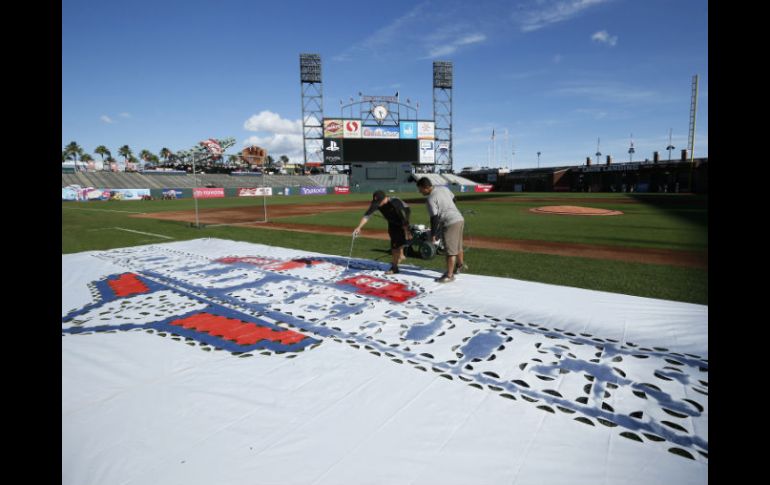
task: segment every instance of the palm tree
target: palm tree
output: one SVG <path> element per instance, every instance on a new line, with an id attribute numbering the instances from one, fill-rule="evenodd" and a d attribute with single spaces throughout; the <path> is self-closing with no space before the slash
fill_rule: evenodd
<path id="1" fill-rule="evenodd" d="M 119 155 L 123 156 L 125 161 L 126 162 L 130 161 L 129 160 L 133 155 L 132 151 L 128 145 L 124 145 L 120 147 L 118 151 Z"/>
<path id="2" fill-rule="evenodd" d="M 161 159 L 162 158 L 165 164 L 166 162 L 167 164 L 169 158 L 172 154 L 171 150 L 165 147 L 164 147 L 160 150 L 159 154 Z"/>
<path id="3" fill-rule="evenodd" d="M 82 156 L 84 152 L 82 148 L 74 140 L 65 147 L 63 161 L 72 158 L 75 163 L 75 170 L 78 170 L 77 162 L 78 160 L 78 156 Z"/>
<path id="4" fill-rule="evenodd" d="M 95 148 L 94 152 L 99 155 L 101 156 L 102 162 L 104 162 L 104 157 L 107 156 L 107 157 L 111 156 L 111 152 L 110 151 L 107 147 L 103 145 L 99 145 L 99 146 Z"/>
<path id="5" fill-rule="evenodd" d="M 72 141 L 66 146 L 64 151 L 67 155 L 68 160 L 71 156 L 76 163 L 78 155 L 82 155 L 83 151 L 81 147 L 74 141 Z"/>
<path id="6" fill-rule="evenodd" d="M 145 149 L 144 149 L 139 153 L 139 158 L 144 161 L 144 165 L 145 164 L 152 159 L 153 155 L 149 150 Z"/>

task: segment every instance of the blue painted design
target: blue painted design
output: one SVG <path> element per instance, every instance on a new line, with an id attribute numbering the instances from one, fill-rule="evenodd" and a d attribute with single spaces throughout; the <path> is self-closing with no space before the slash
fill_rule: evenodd
<path id="1" fill-rule="evenodd" d="M 503 343 L 504 339 L 495 332 L 481 332 L 473 336 L 464 346 L 459 349 L 464 354 L 463 361 L 475 359 L 486 359 Z"/>

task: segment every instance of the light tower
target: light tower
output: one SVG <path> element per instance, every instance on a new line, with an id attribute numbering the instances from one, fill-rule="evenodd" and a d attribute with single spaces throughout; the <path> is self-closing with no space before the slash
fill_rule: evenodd
<path id="1" fill-rule="evenodd" d="M 672 130 L 670 127 L 669 136 L 669 143 L 667 147 L 665 148 L 668 150 L 669 154 L 668 160 L 671 161 L 671 151 L 676 148 L 674 147 L 672 143 Z"/>
<path id="2" fill-rule="evenodd" d="M 630 147 L 628 151 L 630 158 L 630 162 L 633 162 L 633 155 L 635 152 L 633 140 L 633 134 L 631 134 L 630 145 Z"/>
<path id="3" fill-rule="evenodd" d="M 689 188 L 690 192 L 694 192 L 693 187 L 692 180 L 694 165 L 694 148 L 696 124 L 698 88 L 698 75 L 693 75 L 692 84 L 691 108 L 690 111 L 690 126 L 688 144 L 690 151 L 690 161 Z"/>
<path id="4" fill-rule="evenodd" d="M 319 54 L 300 54 L 300 65 L 303 125 L 303 137 L 304 159 L 305 166 L 309 162 L 323 164 L 323 103 L 321 69 L 321 60 Z"/>
<path id="5" fill-rule="evenodd" d="M 448 61 L 433 61 L 433 104 L 435 127 L 435 147 L 447 146 L 448 150 L 436 150 L 435 165 L 437 169 L 451 170 L 453 165 L 452 126 L 453 63 Z"/>
<path id="6" fill-rule="evenodd" d="M 598 166 L 600 162 L 600 158 L 602 155 L 602 153 L 600 151 L 600 138 L 597 138 L 597 150 L 595 154 L 595 155 L 597 158 L 597 166 Z"/>

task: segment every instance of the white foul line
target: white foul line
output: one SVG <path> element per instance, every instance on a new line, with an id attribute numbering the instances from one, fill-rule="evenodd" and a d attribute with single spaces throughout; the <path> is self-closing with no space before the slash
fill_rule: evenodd
<path id="1" fill-rule="evenodd" d="M 124 231 L 141 234 L 146 235 L 153 236 L 166 239 L 175 239 L 172 237 L 157 234 L 139 231 L 124 228 L 118 227 L 114 227 L 114 229 L 122 230 Z"/>

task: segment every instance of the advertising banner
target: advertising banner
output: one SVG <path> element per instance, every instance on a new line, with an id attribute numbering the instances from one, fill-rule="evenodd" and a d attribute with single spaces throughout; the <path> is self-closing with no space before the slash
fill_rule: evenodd
<path id="1" fill-rule="evenodd" d="M 399 139 L 400 135 L 400 131 L 398 127 L 390 126 L 364 126 L 362 129 L 362 138 L 387 139 Z"/>
<path id="2" fill-rule="evenodd" d="M 435 163 L 434 146 L 434 141 L 430 140 L 420 140 L 420 163 Z"/>
<path id="3" fill-rule="evenodd" d="M 334 193 L 337 194 L 349 194 L 350 192 L 350 187 L 348 186 L 335 186 L 334 189 Z"/>
<path id="4" fill-rule="evenodd" d="M 85 200 L 109 200 L 111 197 L 111 195 L 114 190 L 102 189 L 94 189 L 86 189 L 85 196 Z"/>
<path id="5" fill-rule="evenodd" d="M 163 189 L 162 194 L 162 198 L 165 199 L 177 199 L 182 198 L 184 197 L 183 192 L 181 189 L 175 189 L 171 188 L 173 189 Z"/>
<path id="6" fill-rule="evenodd" d="M 489 184 L 477 184 L 475 188 L 475 192 L 488 192 L 492 191 L 493 187 L 493 185 Z"/>
<path id="7" fill-rule="evenodd" d="M 325 119 L 323 122 L 324 138 L 342 138 L 343 134 L 343 125 L 342 120 L 338 119 Z"/>
<path id="8" fill-rule="evenodd" d="M 436 148 L 437 154 L 445 156 L 448 156 L 449 148 L 449 142 L 443 141 L 439 142 L 436 142 Z"/>
<path id="9" fill-rule="evenodd" d="M 426 121 L 418 121 L 417 124 L 417 135 L 418 139 L 425 140 L 433 140 L 435 137 L 435 123 Z"/>
<path id="10" fill-rule="evenodd" d="M 324 139 L 323 144 L 324 164 L 343 164 L 343 155 L 342 144 L 340 141 L 333 139 Z"/>
<path id="11" fill-rule="evenodd" d="M 272 187 L 260 187 L 258 188 L 239 188 L 237 194 L 239 197 L 258 196 L 272 196 Z"/>
<path id="12" fill-rule="evenodd" d="M 361 138 L 361 124 L 360 120 L 343 120 L 343 138 Z"/>
<path id="13" fill-rule="evenodd" d="M 193 188 L 193 196 L 195 199 L 216 198 L 224 198 L 224 188 Z"/>
<path id="14" fill-rule="evenodd" d="M 301 195 L 325 195 L 326 193 L 326 187 L 308 187 L 302 186 L 301 188 L 300 186 L 300 191 Z"/>
<path id="15" fill-rule="evenodd" d="M 66 201 L 74 201 L 78 200 L 78 191 L 71 187 L 63 187 L 61 190 L 62 196 L 61 200 Z"/>
<path id="16" fill-rule="evenodd" d="M 413 139 L 417 138 L 417 122 L 413 121 L 402 121 L 399 126 L 400 128 L 400 139 Z"/>
<path id="17" fill-rule="evenodd" d="M 105 190 L 100 194 L 100 198 L 104 196 L 105 193 L 110 193 L 109 197 L 111 201 L 112 200 L 142 200 L 145 196 L 149 197 L 151 195 L 149 187 L 148 189 L 109 189 L 109 191 Z"/>

